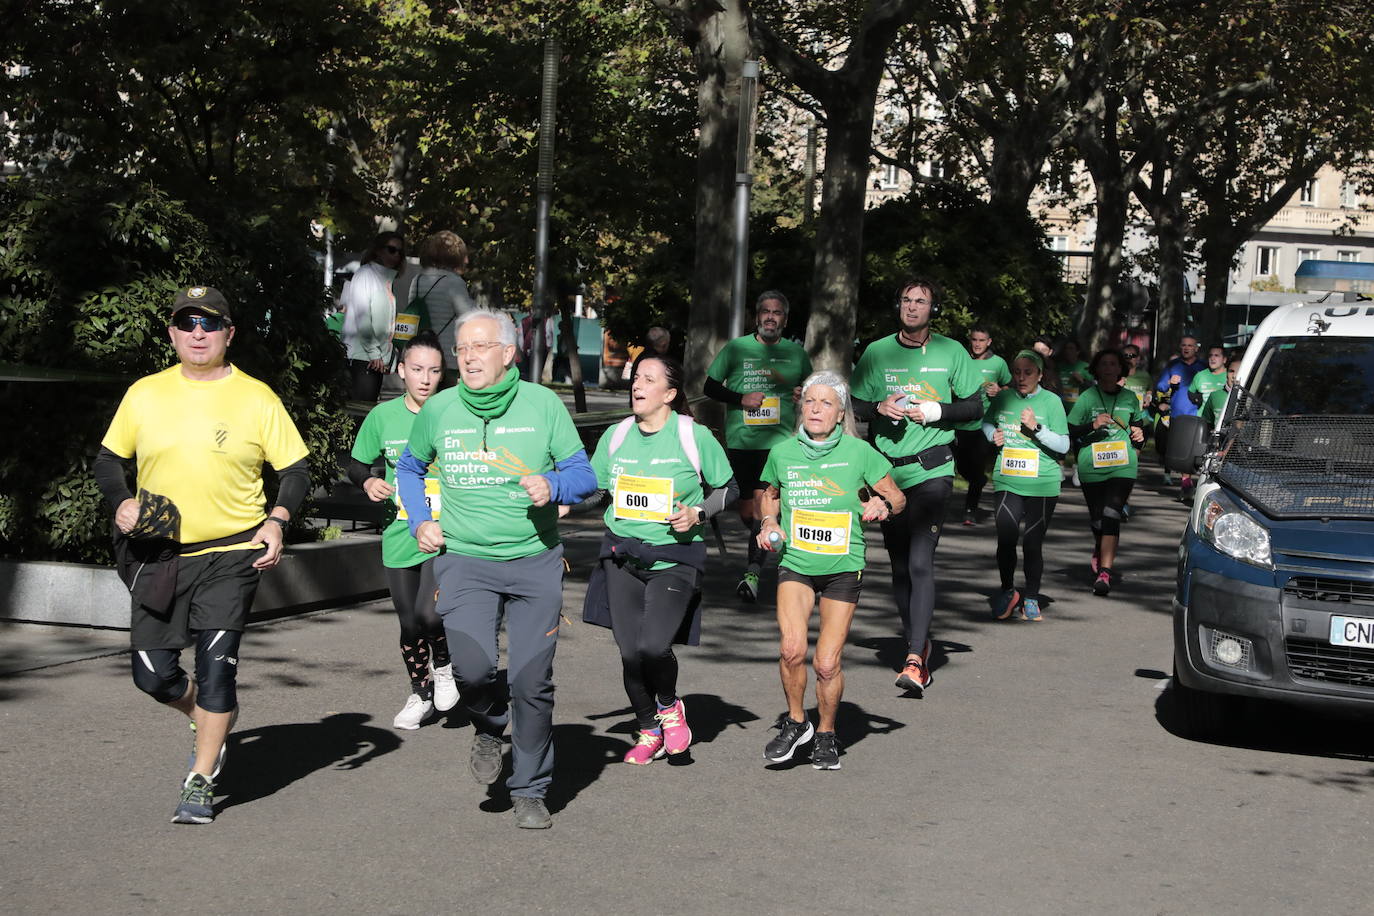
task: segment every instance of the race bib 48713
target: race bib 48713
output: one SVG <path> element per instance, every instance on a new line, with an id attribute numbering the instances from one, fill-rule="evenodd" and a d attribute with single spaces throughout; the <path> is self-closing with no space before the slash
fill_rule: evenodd
<path id="1" fill-rule="evenodd" d="M 1004 476 L 1012 477 L 1033 478 L 1039 476 L 1039 466 L 1040 454 L 1038 449 L 1032 448 L 1004 448 L 1001 457 L 1001 469 Z"/>

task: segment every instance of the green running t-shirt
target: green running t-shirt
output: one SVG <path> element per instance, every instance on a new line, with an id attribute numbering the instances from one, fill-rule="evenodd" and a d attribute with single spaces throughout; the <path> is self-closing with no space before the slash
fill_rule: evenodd
<path id="1" fill-rule="evenodd" d="M 1211 391 L 1198 414 L 1209 427 L 1215 426 L 1223 414 L 1225 406 L 1230 395 L 1230 391 L 1224 387 Z"/>
<path id="2" fill-rule="evenodd" d="M 1147 397 L 1154 388 L 1154 378 L 1147 371 L 1138 371 L 1126 377 L 1122 383 L 1123 388 L 1135 394 L 1142 407 L 1147 404 Z"/>
<path id="3" fill-rule="evenodd" d="M 1076 458 L 1080 480 L 1093 483 L 1112 478 L 1136 479 L 1138 472 L 1138 448 L 1130 439 L 1130 425 L 1135 422 L 1144 423 L 1146 419 L 1136 395 L 1122 387 L 1113 395 L 1107 394 L 1095 385 L 1081 394 L 1067 418 L 1068 426 L 1091 425 L 1099 414 L 1109 414 L 1113 422 L 1087 434 Z"/>
<path id="4" fill-rule="evenodd" d="M 1212 393 L 1225 388 L 1227 377 L 1227 372 L 1224 367 L 1219 373 L 1204 369 L 1195 375 L 1189 385 L 1188 389 L 1190 396 L 1195 394 L 1200 396 L 1201 405 L 1205 405 Z"/>
<path id="5" fill-rule="evenodd" d="M 833 449 L 821 458 L 809 459 L 795 436 L 777 445 L 771 450 L 760 479 L 779 490 L 781 506 L 779 524 L 787 537 L 781 549 L 781 565 L 800 574 L 812 576 L 863 570 L 865 563 L 864 536 L 861 519 L 863 509 L 857 493 L 862 486 L 871 487 L 892 471 L 892 464 L 870 444 L 844 433 Z"/>
<path id="6" fill-rule="evenodd" d="M 1093 382 L 1089 369 L 1089 365 L 1086 361 L 1080 360 L 1077 362 L 1061 366 L 1059 370 L 1061 397 L 1067 407 L 1071 407 L 1075 403 L 1082 391 L 1091 386 Z"/>
<path id="7" fill-rule="evenodd" d="M 948 404 L 956 398 L 970 397 L 982 381 L 968 352 L 957 341 L 932 333 L 924 347 L 906 346 L 895 334 L 872 342 L 860 358 L 852 377 L 852 397 L 878 403 L 893 394 L 906 394 L 912 401 L 933 400 Z M 914 455 L 929 448 L 952 442 L 954 425 L 943 421 L 925 425 L 905 419 L 896 420 L 876 414 L 869 424 L 870 438 L 879 452 L 890 459 Z M 942 476 L 954 476 L 954 464 L 952 460 L 930 470 L 916 462 L 893 468 L 892 475 L 899 487 L 905 488 Z"/>
<path id="8" fill-rule="evenodd" d="M 984 358 L 971 358 L 974 369 L 980 375 L 979 388 L 991 382 L 1003 387 L 1010 385 L 1011 377 L 1008 365 L 1003 358 L 994 354 L 990 354 Z M 957 424 L 954 428 L 960 430 L 980 430 L 982 425 L 982 414 L 979 417 L 961 424 Z M 984 390 L 980 390 L 982 412 L 984 415 L 991 401 Z"/>
<path id="9" fill-rule="evenodd" d="M 375 406 L 364 419 L 351 452 L 351 458 L 369 465 L 380 455 L 384 461 L 384 481 L 395 487 L 395 466 L 410 439 L 411 430 L 416 416 L 406 405 L 402 396 Z M 421 551 L 414 536 L 410 532 L 407 518 L 398 493 L 393 493 L 391 501 L 396 515 L 382 532 L 382 559 L 384 567 L 393 568 L 411 567 L 437 555 Z M 431 466 L 425 480 L 426 497 L 433 518 L 440 519 L 442 515 L 440 488 L 435 466 Z"/>
<path id="10" fill-rule="evenodd" d="M 984 421 L 1002 430 L 1005 440 L 997 455 L 993 476 L 994 491 L 1007 491 L 1029 497 L 1057 496 L 1061 489 L 1062 474 L 1057 455 L 1021 433 L 1021 413 L 1027 406 L 1034 411 L 1038 425 L 1056 433 L 1067 435 L 1067 423 L 1061 398 L 1039 387 L 1028 398 L 1009 388 L 999 393 L 990 406 Z"/>
<path id="11" fill-rule="evenodd" d="M 783 337 L 773 344 L 763 344 L 752 334 L 727 341 L 708 368 L 708 376 L 732 391 L 743 393 L 759 391 L 765 394 L 764 403 L 757 409 L 747 410 L 739 405 L 727 405 L 725 424 L 726 445 L 733 449 L 766 450 L 779 441 L 794 434 L 796 427 L 796 411 L 793 392 L 812 371 L 811 362 L 803 347 Z"/>
<path id="12" fill-rule="evenodd" d="M 666 521 L 680 502 L 689 507 L 700 505 L 704 498 L 702 479 L 716 490 L 730 482 L 733 473 L 722 447 L 708 428 L 694 423 L 691 427 L 701 465 L 702 478 L 698 476 L 679 440 L 678 416 L 675 412 L 663 428 L 647 435 L 635 423 L 612 455 L 610 445 L 616 431 L 615 424 L 601 436 L 591 461 L 599 486 L 611 494 L 612 500 L 604 515 L 605 524 L 612 533 L 622 537 L 632 537 L 654 546 L 692 543 L 703 539 L 703 526 L 699 525 L 683 533 L 676 532 Z M 675 564 L 661 561 L 652 565 L 654 569 L 666 568 Z"/>
<path id="13" fill-rule="evenodd" d="M 583 448 L 569 412 L 555 393 L 536 384 L 521 381 L 516 396 L 504 414 L 486 421 L 470 411 L 460 398 L 461 386 L 448 389 L 431 397 L 416 417 L 409 442 L 410 453 L 426 464 L 433 462 L 440 481 L 442 508 L 440 521 L 448 551 L 478 559 L 501 560 L 521 559 L 555 547 L 559 542 L 556 504 L 534 507 L 518 478 L 547 472 Z"/>

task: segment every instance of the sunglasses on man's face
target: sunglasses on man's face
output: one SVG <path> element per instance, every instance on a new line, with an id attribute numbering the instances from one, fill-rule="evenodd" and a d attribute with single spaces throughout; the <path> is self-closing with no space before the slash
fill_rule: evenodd
<path id="1" fill-rule="evenodd" d="M 225 329 L 226 323 L 222 317 L 205 315 L 178 315 L 173 320 L 173 326 L 182 332 L 193 332 L 198 324 L 207 334 Z"/>

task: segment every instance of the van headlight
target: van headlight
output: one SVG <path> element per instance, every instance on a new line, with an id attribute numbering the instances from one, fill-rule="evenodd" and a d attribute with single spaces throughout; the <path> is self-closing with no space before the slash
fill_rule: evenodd
<path id="1" fill-rule="evenodd" d="M 1213 482 L 1200 487 L 1196 497 L 1192 522 L 1194 529 L 1201 538 L 1226 555 L 1261 568 L 1272 569 L 1273 565 L 1268 531 L 1244 511 Z"/>

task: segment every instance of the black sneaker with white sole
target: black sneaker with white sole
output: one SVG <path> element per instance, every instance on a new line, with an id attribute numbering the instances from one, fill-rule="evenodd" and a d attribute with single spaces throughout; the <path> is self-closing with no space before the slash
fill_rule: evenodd
<path id="1" fill-rule="evenodd" d="M 767 744 L 764 753 L 765 758 L 772 762 L 779 763 L 790 760 L 798 748 L 810 741 L 815 733 L 810 721 L 795 722 L 783 714 L 775 727 L 780 727 L 780 733 Z"/>
<path id="2" fill-rule="evenodd" d="M 477 784 L 490 785 L 496 782 L 503 768 L 503 745 L 500 737 L 477 733 L 474 738 L 470 753 L 470 771 Z"/>
<path id="3" fill-rule="evenodd" d="M 837 770 L 841 768 L 840 757 L 840 748 L 835 733 L 816 731 L 814 737 L 814 742 L 811 756 L 813 768 L 820 770 Z"/>

